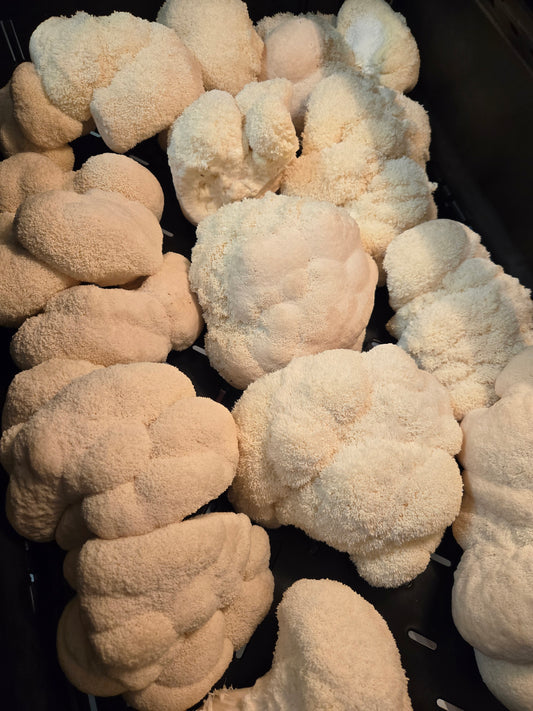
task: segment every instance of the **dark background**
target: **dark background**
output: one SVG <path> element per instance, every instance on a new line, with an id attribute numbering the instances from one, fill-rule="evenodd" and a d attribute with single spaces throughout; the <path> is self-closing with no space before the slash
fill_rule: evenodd
<path id="1" fill-rule="evenodd" d="M 480 233 L 494 260 L 529 287 L 533 287 L 533 250 L 530 224 L 533 106 L 532 74 L 533 50 L 533 3 L 519 0 L 399 0 L 391 4 L 406 16 L 420 49 L 422 63 L 420 81 L 412 96 L 423 103 L 429 111 L 433 132 L 430 177 L 440 184 L 436 194 L 440 216 L 461 220 Z M 290 527 L 271 532 L 272 566 L 276 579 L 274 610 L 285 589 L 299 577 L 327 577 L 345 582 L 371 602 L 386 619 L 396 639 L 408 677 L 414 711 L 447 708 L 436 703 L 440 699 L 464 711 L 501 711 L 502 707 L 487 690 L 479 677 L 472 651 L 454 629 L 450 611 L 450 590 L 460 551 L 448 531 L 438 551 L 450 564 L 435 561 L 413 582 L 394 591 L 371 588 L 357 574 L 347 556 L 311 540 L 297 530 Z M 14 711 L 85 711 L 126 709 L 122 699 L 95 699 L 73 690 L 58 667 L 55 654 L 55 630 L 61 611 L 72 593 L 61 574 L 62 554 L 54 544 L 36 544 L 22 540 L 0 514 L 0 636 L 5 654 L 0 670 L 0 707 Z M 52 14 L 71 14 L 78 8 L 98 15 L 121 9 L 154 20 L 160 3 L 138 0 L 117 0 L 113 3 L 92 1 L 75 7 L 73 3 L 12 3 L 0 26 L 0 79 L 3 86 L 18 63 L 28 59 L 28 40 L 35 26 Z M 162 183 L 167 200 L 161 226 L 170 232 L 165 247 L 189 256 L 195 230 L 182 217 L 175 197 L 165 156 L 152 138 L 130 152 L 145 161 Z M 276 623 L 273 610 L 254 636 L 240 659 L 236 658 L 219 684 L 250 685 L 269 668 L 276 637 Z M 199 395 L 214 397 L 230 408 L 238 395 L 209 366 L 206 357 L 191 349 L 181 354 L 171 353 L 169 360 L 191 376 Z M 342 3 L 283 1 L 247 2 L 253 20 L 282 10 L 336 12 Z M 389 314 L 386 291 L 380 288 L 365 347 L 389 339 L 383 326 Z M 7 355 L 12 331 L 0 329 L 0 400 L 16 370 Z M 88 135 L 74 144 L 78 167 L 90 154 L 107 150 L 101 139 Z M 434 651 L 412 640 L 408 635 L 411 629 L 436 643 Z M 220 511 L 228 507 L 223 496 L 215 505 Z M 8 477 L 0 471 L 3 490 Z"/>

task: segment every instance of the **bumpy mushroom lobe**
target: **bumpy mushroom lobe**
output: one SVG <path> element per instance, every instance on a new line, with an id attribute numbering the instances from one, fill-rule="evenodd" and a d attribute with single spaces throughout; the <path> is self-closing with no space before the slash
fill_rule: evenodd
<path id="1" fill-rule="evenodd" d="M 74 152 L 68 144 L 57 148 L 49 149 L 36 145 L 25 136 L 14 116 L 14 110 L 9 83 L 0 89 L 0 148 L 7 158 L 22 152 L 33 152 L 45 155 L 64 171 L 72 170 L 74 163 Z"/>
<path id="2" fill-rule="evenodd" d="M 284 169 L 295 158 L 298 147 L 298 140 L 290 117 L 289 106 L 292 88 L 289 80 L 279 79 L 273 81 L 249 84 L 234 98 L 227 92 L 209 91 L 188 107 L 173 125 L 168 151 L 168 156 L 177 197 L 184 215 L 195 225 L 222 205 L 250 197 L 260 197 L 267 190 L 275 190 L 279 187 Z"/>
<path id="3" fill-rule="evenodd" d="M 389 4 L 384 0 L 345 0 L 338 13 L 336 27 L 354 52 L 356 63 L 364 73 L 373 76 L 384 85 L 401 92 L 408 91 L 416 85 L 418 78 L 420 59 L 416 42 L 409 29 L 403 16 L 399 12 L 394 12 Z"/>
<path id="4" fill-rule="evenodd" d="M 406 97 L 398 98 L 397 94 L 351 68 L 339 66 L 334 73 L 320 81 L 310 94 L 302 142 L 302 153 L 285 171 L 281 188 L 283 194 L 307 196 L 328 201 L 346 208 L 358 223 L 364 248 L 371 254 L 380 267 L 386 247 L 394 236 L 413 226 L 436 216 L 436 208 L 432 196 L 433 185 L 429 182 L 423 166 L 428 155 L 429 127 L 424 110 Z"/>
<path id="5" fill-rule="evenodd" d="M 201 516 L 138 536 L 110 541 L 92 540 L 66 557 L 65 571 L 78 596 L 65 609 L 58 628 L 58 652 L 60 663 L 70 680 L 83 691 L 100 695 L 124 693 L 128 704 L 142 711 L 184 711 L 200 700 L 224 672 L 236 650 L 248 641 L 255 628 L 267 612 L 272 599 L 273 579 L 268 567 L 269 543 L 266 533 L 242 515 L 221 513 Z"/>
<path id="6" fill-rule="evenodd" d="M 460 458 L 464 468 L 465 495 L 460 514 L 454 525 L 454 535 L 465 551 L 456 572 L 452 598 L 452 608 L 455 624 L 464 638 L 475 647 L 478 666 L 484 681 L 495 696 L 511 711 L 527 711 L 533 704 L 533 627 L 530 614 L 533 604 L 533 436 L 531 425 L 533 418 L 533 346 L 514 356 L 496 379 L 495 391 L 502 398 L 489 408 L 473 410 L 466 415 L 461 424 L 464 434 L 464 443 Z"/>
<path id="7" fill-rule="evenodd" d="M 41 80 L 32 62 L 24 62 L 15 69 L 10 82 L 14 117 L 27 139 L 35 144 L 47 149 L 59 148 L 82 135 L 84 131 L 84 123 L 69 116 L 52 104 L 44 91 Z"/>
<path id="8" fill-rule="evenodd" d="M 108 153 L 89 158 L 78 171 L 65 173 L 45 155 L 34 153 L 20 153 L 0 163 L 0 218 L 4 234 L 0 250 L 4 256 L 0 268 L 3 275 L 0 285 L 0 324 L 7 326 L 19 326 L 24 319 L 41 311 L 51 296 L 64 289 L 78 283 L 79 279 L 65 274 L 64 261 L 80 268 L 80 258 L 89 264 L 90 271 L 83 271 L 83 279 L 96 278 L 95 265 L 107 271 L 107 275 L 122 273 L 121 279 L 130 283 L 134 272 L 144 263 L 143 273 L 151 273 L 150 263 L 162 262 L 162 256 L 153 245 L 162 243 L 162 234 L 155 220 L 145 213 L 140 224 L 138 217 L 143 205 L 159 220 L 163 207 L 163 192 L 156 178 L 146 169 L 130 158 Z M 32 202 L 19 211 L 25 214 L 29 237 L 27 246 L 39 254 L 28 252 L 15 237 L 11 228 L 15 210 L 30 197 L 39 193 L 50 193 L 40 199 L 41 209 L 32 215 Z M 174 320 L 185 319 L 191 330 L 176 334 L 175 345 L 183 344 L 191 337 L 197 310 L 185 299 L 180 301 L 181 307 L 168 315 Z M 93 188 L 105 188 L 104 200 L 94 200 L 94 195 L 82 198 L 82 202 L 89 205 L 89 219 L 75 210 L 73 222 L 68 214 L 67 203 L 75 203 L 80 200 L 75 191 L 83 193 Z M 54 245 L 53 230 L 46 207 L 51 200 L 59 210 L 59 237 L 70 244 L 70 258 Z M 79 243 L 72 244 L 76 227 L 90 227 L 91 221 L 98 245 L 92 244 L 87 255 L 87 235 L 83 229 Z M 121 231 L 122 249 L 120 240 L 108 240 L 109 235 L 98 227 L 102 222 L 101 206 L 104 206 L 104 223 Z M 186 275 L 177 272 L 175 289 L 186 294 Z M 59 191 L 63 188 L 71 191 L 62 193 L 64 204 L 58 206 L 49 191 Z M 122 209 L 125 205 L 134 206 L 134 201 L 141 203 L 132 211 L 128 208 L 126 215 Z M 35 240 L 34 229 L 38 235 L 46 235 L 43 240 Z M 48 264 L 41 260 L 46 251 L 49 260 Z M 54 250 L 58 253 L 59 265 L 54 258 Z M 149 227 L 143 231 L 143 222 Z M 155 233 L 157 242 L 152 242 Z M 34 218 L 38 224 L 33 226 Z"/>
<path id="9" fill-rule="evenodd" d="M 37 193 L 53 190 L 61 190 L 69 176 L 49 158 L 41 154 L 32 152 L 20 152 L 0 162 L 0 212 L 15 213 L 20 204 L 28 197 Z"/>
<path id="10" fill-rule="evenodd" d="M 189 277 L 190 262 L 184 256 L 170 252 L 164 255 L 163 267 L 153 275 L 145 279 L 139 290 L 140 293 L 147 293 L 158 299 L 167 312 L 171 328 L 170 338 L 173 350 L 183 350 L 191 346 L 201 333 L 204 323 L 201 310 L 196 295 L 190 290 Z"/>
<path id="11" fill-rule="evenodd" d="M 249 200 L 225 206 L 201 223 L 197 230 L 197 243 L 193 250 L 190 277 L 192 289 L 197 293 L 208 329 L 205 344 L 211 364 L 235 387 L 243 388 L 265 373 L 284 367 L 293 357 L 337 347 L 360 349 L 373 305 L 377 271 L 374 263 L 361 248 L 356 225 L 347 212 L 327 203 L 270 194 L 259 200 Z"/>
<path id="12" fill-rule="evenodd" d="M 90 106 L 97 128 L 106 144 L 115 152 L 124 153 L 141 141 L 169 127 L 185 108 L 203 93 L 203 89 L 200 68 L 191 53 L 171 30 L 156 23 L 150 23 L 150 40 L 127 65 L 123 66 L 108 85 L 95 90 Z"/>
<path id="13" fill-rule="evenodd" d="M 249 16 L 246 4 L 240 0 L 166 0 L 159 11 L 157 21 L 173 29 L 196 58 L 201 66 L 203 82 L 206 90 L 218 89 L 235 95 L 248 83 L 256 80 L 261 68 L 261 62 L 263 51 L 263 42 L 255 31 Z"/>
<path id="14" fill-rule="evenodd" d="M 495 378 L 513 356 L 533 342 L 533 306 L 529 291 L 490 260 L 488 253 L 480 243 L 480 237 L 462 224 L 448 220 L 434 220 L 420 225 L 396 237 L 388 247 L 384 262 L 391 305 L 397 313 L 386 326 L 398 340 L 398 344 L 414 357 L 420 367 L 434 374 L 449 391 L 456 418 L 460 419 L 470 410 L 492 404 L 497 399 L 494 387 Z"/>
<path id="15" fill-rule="evenodd" d="M 302 131 L 308 96 L 316 84 L 323 78 L 335 70 L 337 64 L 355 65 L 353 53 L 342 37 L 334 28 L 328 18 L 322 15 L 310 14 L 295 16 L 287 12 L 265 18 L 258 23 L 257 29 L 266 44 L 260 80 L 267 80 L 281 77 L 289 79 L 293 85 L 291 108 L 292 119 L 298 132 Z"/>
<path id="16" fill-rule="evenodd" d="M 394 587 L 409 581 L 424 570 L 445 529 L 459 512 L 462 489 L 461 478 L 453 456 L 460 449 L 461 431 L 453 417 L 447 393 L 434 377 L 417 369 L 414 361 L 396 346 L 386 345 L 361 354 L 352 351 L 336 350 L 296 359 L 283 369 L 264 376 L 248 387 L 233 411 L 239 431 L 240 461 L 230 496 L 237 509 L 246 512 L 255 520 L 269 526 L 292 524 L 319 540 L 349 553 L 360 574 L 372 585 Z"/>
<path id="17" fill-rule="evenodd" d="M 2 461 L 11 475 L 7 505 L 8 515 L 16 528 L 37 541 L 54 538 L 71 552 L 65 559 L 65 575 L 79 596 L 67 606 L 58 629 L 58 652 L 61 663 L 72 682 L 89 693 L 112 695 L 124 692 L 135 708 L 159 711 L 186 709 L 201 699 L 226 668 L 236 649 L 245 644 L 267 611 L 272 598 L 273 580 L 268 567 L 269 551 L 268 536 L 241 514 L 215 514 L 177 523 L 226 489 L 234 474 L 238 456 L 235 425 L 229 412 L 215 401 L 195 397 L 191 382 L 175 368 L 164 364 L 139 364 L 96 369 L 91 364 L 60 361 L 45 363 L 12 383 L 7 415 L 18 422 L 5 431 L 0 444 Z"/>
<path id="18" fill-rule="evenodd" d="M 84 193 L 93 188 L 121 193 L 125 198 L 139 202 L 149 209 L 155 216 L 157 220 L 161 220 L 164 204 L 164 194 L 159 182 L 151 172 L 131 158 L 113 153 L 106 153 L 89 157 L 85 163 L 73 175 L 72 188 L 79 193 Z"/>
<path id="19" fill-rule="evenodd" d="M 148 293 L 123 289 L 103 289 L 93 285 L 83 285 L 64 290 L 48 300 L 43 312 L 26 320 L 13 337 L 11 344 L 11 357 L 20 368 L 29 368 L 52 358 L 81 359 L 103 365 L 148 361 L 159 362 L 165 361 L 171 349 L 171 325 L 165 309 L 158 299 Z"/>
<path id="20" fill-rule="evenodd" d="M 91 189 L 81 195 L 68 191 L 56 190 L 29 196 L 20 206 L 15 221 L 15 232 L 17 240 L 36 257 L 75 279 L 94 283 L 104 286 L 125 284 L 137 277 L 153 273 L 162 266 L 162 232 L 157 219 L 144 205 L 126 198 L 121 194 L 97 189 Z"/>
<path id="21" fill-rule="evenodd" d="M 29 316 L 36 314 L 41 311 L 52 296 L 61 291 L 78 283 L 76 280 L 45 264 L 37 259 L 17 242 L 14 236 L 12 226 L 14 215 L 5 212 L 0 214 L 0 229 L 2 233 L 0 237 L 0 324 L 4 326 L 17 327 Z"/>
<path id="22" fill-rule="evenodd" d="M 4 432 L 0 446 L 2 462 L 11 477 L 7 499 L 8 515 L 15 529 L 33 540 L 55 540 L 67 549 L 81 545 L 90 535 L 108 539 L 139 535 L 181 520 L 224 491 L 234 476 L 238 455 L 235 426 L 230 413 L 221 405 L 205 398 L 196 398 L 192 384 L 180 371 L 166 364 L 136 363 L 98 369 L 71 381 L 44 404 L 24 423 L 13 426 Z"/>
<path id="23" fill-rule="evenodd" d="M 6 430 L 15 425 L 26 422 L 32 415 L 66 385 L 76 378 L 102 367 L 86 361 L 54 358 L 40 364 L 29 370 L 25 370 L 16 374 L 8 389 L 2 415 L 2 429 Z"/>
<path id="24" fill-rule="evenodd" d="M 356 709 L 379 709 L 383 711 L 411 711 L 412 707 L 407 692 L 407 683 L 396 644 L 384 620 L 373 606 L 347 586 L 335 581 L 302 579 L 293 584 L 285 593 L 278 607 L 279 631 L 271 670 L 248 689 L 226 690 L 216 691 L 204 704 L 202 711 L 323 711 L 328 708 L 337 711 L 352 711 Z"/>

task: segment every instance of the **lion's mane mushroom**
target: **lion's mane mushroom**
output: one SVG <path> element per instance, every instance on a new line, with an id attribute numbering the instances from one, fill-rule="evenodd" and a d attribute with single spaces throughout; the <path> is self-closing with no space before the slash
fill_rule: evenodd
<path id="1" fill-rule="evenodd" d="M 12 225 L 14 216 L 7 213 L 0 213 L 0 324 L 4 326 L 17 327 L 30 315 L 39 312 L 53 295 L 65 289 L 78 283 L 75 279 L 62 273 L 55 268 L 47 265 L 36 258 L 29 252 L 23 248 L 15 238 Z"/>
<path id="2" fill-rule="evenodd" d="M 173 125 L 168 148 L 168 157 L 177 196 L 184 215 L 195 225 L 223 205 L 250 197 L 260 197 L 267 190 L 275 191 L 281 183 L 283 172 L 296 155 L 298 142 L 289 109 L 292 86 L 286 78 L 265 82 L 248 84 L 235 98 L 226 92 L 215 90 L 206 93 L 188 107 Z"/>
<path id="3" fill-rule="evenodd" d="M 229 496 L 237 508 L 265 526 L 296 525 L 312 537 L 349 553 L 361 576 L 375 586 L 395 587 L 411 580 L 426 567 L 445 530 L 459 513 L 462 490 L 461 477 L 453 456 L 460 450 L 461 429 L 454 419 L 447 392 L 434 377 L 418 369 L 412 359 L 395 345 L 383 345 L 363 354 L 346 350 L 335 350 L 292 360 L 284 369 L 264 376 L 249 386 L 232 411 L 239 430 L 240 460 Z"/>
<path id="4" fill-rule="evenodd" d="M 31 152 L 20 152 L 0 162 L 0 212 L 15 213 L 19 206 L 27 197 L 39 193 L 54 190 L 60 190 L 64 188 L 70 177 L 70 173 L 63 170 L 59 167 L 48 157 L 39 153 Z"/>
<path id="5" fill-rule="evenodd" d="M 84 285 L 66 289 L 48 299 L 43 312 L 27 319 L 19 328 L 11 342 L 11 355 L 20 368 L 29 368 L 52 358 L 82 359 L 107 366 L 118 363 L 129 363 L 139 361 L 163 362 L 171 350 L 185 350 L 199 337 L 204 323 L 197 299 L 190 289 L 188 277 L 190 262 L 180 254 L 166 253 L 163 259 L 163 266 L 158 272 L 144 280 L 137 289 L 103 289 L 93 285 Z"/>
<path id="6" fill-rule="evenodd" d="M 58 628 L 58 653 L 61 666 L 71 681 L 86 693 L 108 696 L 123 693 L 129 705 L 142 711 L 184 711 L 200 700 L 223 674 L 235 651 L 245 644 L 270 607 L 273 591 L 273 578 L 268 566 L 270 550 L 265 530 L 251 525 L 247 516 L 230 513 L 212 513 L 163 527 L 142 535 L 112 540 L 90 540 L 78 551 L 68 553 L 64 571 L 78 595 L 65 609 Z"/>
<path id="7" fill-rule="evenodd" d="M 140 276 L 151 274 L 162 267 L 162 231 L 158 221 L 151 211 L 137 201 L 129 200 L 119 193 L 93 188 L 82 194 L 66 190 L 55 190 L 37 194 L 27 197 L 17 211 L 14 224 L 15 234 L 19 243 L 40 260 L 74 279 L 104 286 L 125 284 Z"/>
<path id="8" fill-rule="evenodd" d="M 470 410 L 492 404 L 497 398 L 494 388 L 495 378 L 512 357 L 533 341 L 533 305 L 529 290 L 491 261 L 486 249 L 480 243 L 480 237 L 462 223 L 441 219 L 427 222 L 405 232 L 394 239 L 388 247 L 384 262 L 391 305 L 396 313 L 386 326 L 398 340 L 398 344 L 412 356 L 420 367 L 434 374 L 449 391 L 456 418 L 460 419 Z"/>
<path id="9" fill-rule="evenodd" d="M 465 495 L 460 514 L 454 525 L 454 535 L 465 551 L 456 572 L 452 598 L 453 617 L 459 632 L 475 649 L 476 659 L 482 678 L 495 696 L 511 711 L 527 711 L 533 707 L 533 622 L 531 612 L 533 608 L 533 429 L 533 346 L 514 356 L 496 379 L 495 390 L 500 399 L 490 407 L 470 411 L 460 423 L 465 437 L 460 459 L 464 469 Z"/>
<path id="10" fill-rule="evenodd" d="M 272 668 L 250 688 L 215 691 L 202 707 L 203 711 L 306 711 L 346 711 L 376 709 L 383 711 L 412 711 L 407 689 L 407 682 L 395 641 L 385 621 L 373 606 L 347 586 L 332 580 L 312 580 L 302 579 L 293 584 L 284 594 L 277 611 L 279 629 Z"/>
<path id="11" fill-rule="evenodd" d="M 238 455 L 234 423 L 229 412 L 222 406 L 206 398 L 197 398 L 190 380 L 178 370 L 168 364 L 136 363 L 96 369 L 71 381 L 34 412 L 30 418 L 7 429 L 1 440 L 2 463 L 10 475 L 7 499 L 9 517 L 16 530 L 34 540 L 57 540 L 65 549 L 77 546 L 91 535 L 106 538 L 140 535 L 161 526 L 181 520 L 224 491 L 234 476 Z M 50 380 L 47 371 L 38 376 Z"/>
<path id="12" fill-rule="evenodd" d="M 247 200 L 222 207 L 218 212 L 202 221 L 197 230 L 197 243 L 192 252 L 190 276 L 192 289 L 197 293 L 208 329 L 205 343 L 210 362 L 232 385 L 242 388 L 265 373 L 284 367 L 293 357 L 337 347 L 360 349 L 373 305 L 377 273 L 376 265 L 361 247 L 357 226 L 347 212 L 328 203 L 270 194 L 259 200 Z"/>
<path id="13" fill-rule="evenodd" d="M 11 81 L 0 89 L 0 148 L 6 159 L 22 152 L 32 152 L 42 154 L 48 158 L 64 171 L 72 170 L 74 163 L 74 153 L 71 147 L 67 144 L 54 148 L 47 148 L 36 144 L 25 135 L 14 114 L 14 106 L 11 91 Z M 48 118 L 46 109 L 43 122 L 46 126 Z M 31 101 L 31 90 L 30 96 L 24 98 L 27 102 Z M 57 136 L 57 127 L 53 133 Z M 37 104 L 42 103 L 37 98 Z M 34 123 L 34 116 L 30 118 Z"/>
<path id="14" fill-rule="evenodd" d="M 58 130 L 52 119 L 57 113 L 60 117 L 61 136 L 67 140 L 93 118 L 97 129 L 108 146 L 116 152 L 123 153 L 141 141 L 170 126 L 183 109 L 203 92 L 200 65 L 173 31 L 163 25 L 142 19 L 125 12 L 115 12 L 108 16 L 97 17 L 78 11 L 73 17 L 50 17 L 36 28 L 30 39 L 30 53 L 35 69 L 26 68 L 24 76 L 27 85 L 23 98 L 27 101 L 30 90 L 38 92 L 39 100 L 26 119 L 20 119 L 23 131 L 44 146 L 58 141 Z M 15 120 L 25 103 L 14 94 Z M 39 124 L 40 112 L 36 109 L 42 109 L 43 122 Z"/>
<path id="15" fill-rule="evenodd" d="M 11 387 L 3 419 L 8 426 L 0 442 L 1 461 L 10 475 L 7 499 L 8 517 L 17 530 L 33 540 L 55 540 L 69 552 L 65 560 L 65 576 L 79 594 L 67 606 L 59 623 L 57 643 L 60 662 L 70 680 L 83 691 L 99 695 L 125 694 L 131 706 L 152 711 L 182 711 L 200 700 L 224 671 L 237 648 L 245 644 L 270 606 L 274 583 L 268 567 L 269 547 L 267 534 L 242 514 L 216 513 L 182 521 L 225 490 L 233 478 L 238 457 L 235 423 L 227 409 L 211 400 L 196 397 L 190 380 L 171 365 L 145 363 L 96 369 L 87 362 L 54 361 L 17 377 Z"/>

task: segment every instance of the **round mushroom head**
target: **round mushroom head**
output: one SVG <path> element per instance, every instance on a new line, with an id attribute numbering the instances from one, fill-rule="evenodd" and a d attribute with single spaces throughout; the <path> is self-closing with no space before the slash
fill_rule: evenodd
<path id="1" fill-rule="evenodd" d="M 356 224 L 345 211 L 328 203 L 270 194 L 259 200 L 249 200 L 225 206 L 201 223 L 197 230 L 197 244 L 193 249 L 190 276 L 192 289 L 197 293 L 207 326 L 206 348 L 211 364 L 235 387 L 243 388 L 262 375 L 282 367 L 295 357 L 338 347 L 360 349 L 373 305 L 377 271 L 375 264 L 362 249 Z"/>
<path id="2" fill-rule="evenodd" d="M 233 480 L 238 457 L 235 425 L 230 413 L 222 405 L 205 398 L 196 398 L 192 384 L 180 371 L 167 364 L 137 363 L 96 369 L 69 382 L 32 414 L 28 420 L 5 431 L 0 444 L 2 462 L 11 477 L 7 499 L 8 516 L 17 530 L 33 540 L 57 540 L 63 548 L 72 549 L 91 536 L 108 539 L 137 536 L 185 518 L 222 493 Z"/>
<path id="3" fill-rule="evenodd" d="M 98 189 L 120 193 L 129 200 L 139 202 L 149 209 L 159 221 L 162 215 L 164 204 L 164 194 L 157 178 L 146 168 L 131 158 L 113 153 L 105 153 L 89 157 L 81 167 L 73 176 L 73 189 L 79 193 L 84 193 L 91 189 Z"/>
<path id="4" fill-rule="evenodd" d="M 364 354 L 346 350 L 333 350 L 292 360 L 284 369 L 266 375 L 249 386 L 232 411 L 239 430 L 240 459 L 237 474 L 229 493 L 234 506 L 265 526 L 296 525 L 317 540 L 349 553 L 361 576 L 375 586 L 395 587 L 411 580 L 426 567 L 445 530 L 459 512 L 463 484 L 453 456 L 461 447 L 461 429 L 454 420 L 448 394 L 435 378 L 417 368 L 413 360 L 395 345 L 381 345 Z"/>
<path id="5" fill-rule="evenodd" d="M 277 190 L 285 169 L 296 156 L 298 142 L 289 109 L 292 86 L 287 79 L 277 79 L 272 81 L 248 84 L 234 99 L 229 93 L 216 90 L 208 92 L 188 107 L 173 125 L 168 150 L 168 157 L 176 192 L 183 214 L 195 225 L 223 205 L 250 197 L 260 197 L 268 190 Z"/>

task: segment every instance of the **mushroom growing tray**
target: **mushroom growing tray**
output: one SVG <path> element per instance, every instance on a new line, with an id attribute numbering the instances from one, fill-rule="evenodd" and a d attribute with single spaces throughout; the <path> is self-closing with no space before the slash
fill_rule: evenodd
<path id="1" fill-rule="evenodd" d="M 533 77 L 524 57 L 531 57 L 533 10 L 524 0 L 407 0 L 391 4 L 404 14 L 422 53 L 420 83 L 411 95 L 428 108 L 433 132 L 429 177 L 438 184 L 436 196 L 440 216 L 463 221 L 480 234 L 493 259 L 528 287 L 533 287 L 533 243 L 529 235 L 530 167 L 533 163 Z M 270 668 L 277 631 L 275 610 L 285 589 L 298 578 L 333 578 L 350 586 L 376 607 L 386 620 L 396 640 L 407 676 L 414 711 L 441 709 L 452 711 L 500 711 L 505 708 L 488 692 L 477 671 L 472 648 L 461 639 L 452 622 L 450 598 L 453 576 L 461 551 L 448 530 L 425 572 L 412 582 L 394 590 L 373 588 L 360 578 L 347 556 L 311 539 L 293 527 L 269 531 L 272 552 L 271 565 L 276 583 L 273 607 L 246 647 L 240 650 L 218 685 L 249 686 Z M 24 540 L 12 530 L 2 510 L 0 517 L 0 635 L 3 642 L 0 707 L 12 711 L 118 711 L 128 707 L 121 697 L 102 699 L 80 693 L 69 684 L 57 664 L 55 648 L 56 623 L 72 591 L 62 577 L 62 553 L 55 543 L 37 544 Z M 74 2 L 21 2 L 11 4 L 1 21 L 0 46 L 2 85 L 6 83 L 17 63 L 28 59 L 28 40 L 34 28 L 50 15 L 71 14 L 79 8 L 98 15 L 120 9 L 153 20 L 161 3 L 148 0 L 87 1 L 82 7 Z M 153 138 L 138 145 L 128 154 L 150 169 L 163 185 L 166 201 L 162 222 L 165 238 L 164 248 L 189 256 L 195 237 L 194 229 L 180 213 L 165 155 Z M 198 395 L 210 397 L 231 408 L 240 394 L 211 369 L 200 340 L 191 348 L 181 353 L 172 352 L 168 360 L 191 377 Z M 269 0 L 247 3 L 253 21 L 283 10 L 297 13 L 310 11 L 337 12 L 342 2 L 321 1 Z M 364 348 L 391 340 L 384 327 L 391 314 L 385 288 L 379 288 Z M 0 392 L 2 398 L 16 370 L 7 353 L 13 330 L 0 330 L 1 353 Z M 90 156 L 108 150 L 95 132 L 75 141 L 76 169 Z M 224 496 L 209 505 L 209 510 L 231 509 Z M 2 471 L 3 492 L 8 478 Z"/>

